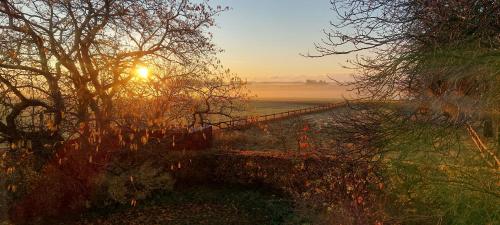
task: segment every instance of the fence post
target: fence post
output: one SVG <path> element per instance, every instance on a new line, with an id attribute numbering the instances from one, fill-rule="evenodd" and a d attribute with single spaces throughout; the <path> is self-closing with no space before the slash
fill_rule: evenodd
<path id="1" fill-rule="evenodd" d="M 305 108 L 301 108 L 293 110 L 282 112 L 252 117 L 241 118 L 217 123 L 220 129 L 234 129 L 235 127 L 242 126 L 246 127 L 255 123 L 262 122 L 266 122 L 271 120 L 275 120 L 285 118 L 296 116 L 304 115 L 309 113 L 325 111 L 330 109 L 337 108 L 345 103 L 330 103 L 328 104 L 323 104 Z"/>

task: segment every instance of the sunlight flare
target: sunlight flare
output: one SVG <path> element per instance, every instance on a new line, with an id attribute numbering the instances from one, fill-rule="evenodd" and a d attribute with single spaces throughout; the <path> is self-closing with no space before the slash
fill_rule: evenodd
<path id="1" fill-rule="evenodd" d="M 140 78 L 147 79 L 149 76 L 150 72 L 149 68 L 148 68 L 144 66 L 138 66 L 136 69 L 136 73 Z"/>

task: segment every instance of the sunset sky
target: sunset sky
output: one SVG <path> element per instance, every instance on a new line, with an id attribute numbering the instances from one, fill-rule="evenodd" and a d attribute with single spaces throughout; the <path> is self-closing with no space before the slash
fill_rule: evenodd
<path id="1" fill-rule="evenodd" d="M 340 80 L 346 80 L 351 71 L 342 68 L 342 64 L 346 64 L 346 56 L 332 56 L 324 58 L 306 58 L 298 54 L 310 52 L 314 53 L 314 42 L 319 42 L 323 36 L 322 29 L 327 28 L 334 15 L 330 9 L 329 0 L 217 0 L 212 3 L 231 7 L 230 11 L 224 13 L 217 18 L 217 28 L 213 30 L 215 43 L 226 51 L 220 55 L 223 64 L 249 81 L 303 81 L 307 79 L 328 79 L 328 75 Z"/>

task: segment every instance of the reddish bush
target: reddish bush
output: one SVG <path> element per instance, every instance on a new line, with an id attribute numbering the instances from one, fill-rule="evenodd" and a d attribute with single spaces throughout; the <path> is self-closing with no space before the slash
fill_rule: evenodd
<path id="1" fill-rule="evenodd" d="M 344 159 L 338 159 L 332 156 L 318 156 L 303 154 L 291 155 L 280 152 L 240 152 L 232 154 L 222 154 L 217 157 L 217 162 L 214 172 L 214 176 L 219 182 L 258 185 L 274 189 L 293 198 L 298 204 L 310 209 L 329 211 L 329 214 L 345 224 L 374 224 L 377 219 L 381 220 L 377 203 L 379 199 L 379 187 L 381 180 L 376 174 L 376 168 L 373 163 L 364 161 L 351 161 Z"/>
<path id="2" fill-rule="evenodd" d="M 97 176 L 105 174 L 112 159 L 118 157 L 124 160 L 134 154 L 142 148 L 159 143 L 165 154 L 169 150 L 199 149 L 208 148 L 211 144 L 211 128 L 189 133 L 185 131 L 172 132 L 152 131 L 142 131 L 134 132 L 130 130 L 126 131 L 122 130 L 101 136 L 93 135 L 86 140 L 71 140 L 59 149 L 55 155 L 42 169 L 42 178 L 31 187 L 29 192 L 12 206 L 9 213 L 12 221 L 16 223 L 26 223 L 39 219 L 55 217 L 77 213 L 85 209 L 96 189 Z"/>

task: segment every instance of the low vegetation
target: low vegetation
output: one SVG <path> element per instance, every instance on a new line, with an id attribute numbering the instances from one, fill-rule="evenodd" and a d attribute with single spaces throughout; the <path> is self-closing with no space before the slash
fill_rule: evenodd
<path id="1" fill-rule="evenodd" d="M 358 172 L 365 171 L 361 165 L 365 163 L 376 168 L 375 173 L 380 181 L 371 190 L 377 193 L 377 206 L 372 218 L 383 224 L 435 224 L 439 222 L 445 224 L 495 224 L 499 219 L 500 212 L 498 197 L 500 193 L 498 186 L 499 179 L 498 172 L 488 164 L 488 160 L 494 160 L 491 156 L 485 159 L 477 150 L 466 129 L 457 129 L 456 125 L 444 126 L 417 120 L 407 122 L 408 109 L 402 105 L 380 104 L 361 105 L 326 113 L 306 116 L 289 120 L 273 122 L 243 131 L 232 131 L 218 137 L 218 145 L 226 149 L 236 150 L 247 149 L 275 154 L 271 149 L 282 149 L 283 153 L 292 161 L 297 160 L 301 153 L 310 155 L 331 156 L 343 156 L 339 162 L 356 162 L 354 167 Z M 301 214 L 316 224 L 343 224 L 364 223 L 359 221 L 341 221 L 339 214 L 331 213 L 312 213 L 299 210 Z M 311 136 L 308 140 L 308 148 L 301 148 L 299 140 L 301 135 Z M 322 206 L 325 211 L 334 208 L 339 209 L 338 205 L 328 203 Z M 296 202 L 307 202 L 303 195 Z M 344 218 L 354 218 L 347 213 L 343 211 Z M 338 177 L 327 182 L 338 182 Z M 306 176 L 308 181 L 315 180 L 310 176 Z M 304 132 L 304 127 L 312 133 Z"/>
<path id="2" fill-rule="evenodd" d="M 282 224 L 294 217 L 293 210 L 293 204 L 289 200 L 275 195 L 264 190 L 243 188 L 243 187 L 228 185 L 224 187 L 210 185 L 206 186 L 201 185 L 194 187 L 186 187 L 170 192 L 156 192 L 155 195 L 146 202 L 140 202 L 134 209 L 127 206 L 100 208 L 96 208 L 82 215 L 75 224 L 163 224 L 182 225 L 197 224 L 201 225 L 222 224 L 266 224 L 273 225 Z M 70 221 L 75 221 L 74 217 Z"/>
<path id="3" fill-rule="evenodd" d="M 0 151 L 0 223 L 5 224 L 277 224 L 301 225 L 466 224 L 500 224 L 500 91 L 500 51 L 500 2 L 492 0 L 460 1 L 412 1 L 335 0 L 329 2 L 337 18 L 325 32 L 326 37 L 316 45 L 317 54 L 306 55 L 313 58 L 356 53 L 361 55 L 350 62 L 356 70 L 352 80 L 338 85 L 311 80 L 291 88 L 283 84 L 250 85 L 222 66 L 217 58 L 219 52 L 208 29 L 215 26 L 215 17 L 229 8 L 210 5 L 209 1 L 179 0 L 116 1 L 112 0 L 43 0 L 31 1 L 0 1 L 0 143 L 7 148 Z M 267 114 L 329 101 L 345 92 L 345 88 L 356 90 L 359 101 L 347 103 L 347 107 L 329 112 L 258 123 L 241 129 L 221 130 L 211 126 L 222 120 L 245 117 L 250 114 Z M 249 95 L 245 88 L 251 86 L 279 100 L 250 102 L 261 111 L 246 108 Z M 304 100 L 324 93 L 328 89 L 332 95 L 313 101 Z M 290 102 L 291 90 L 300 102 Z"/>

